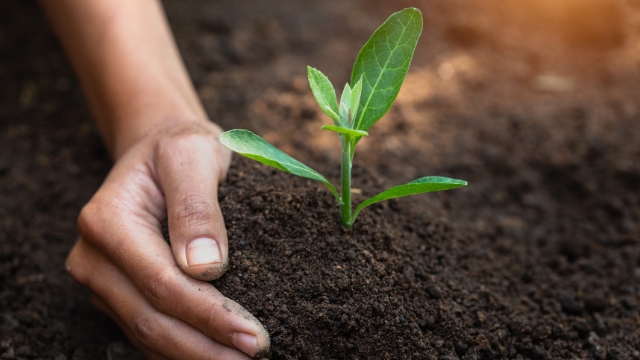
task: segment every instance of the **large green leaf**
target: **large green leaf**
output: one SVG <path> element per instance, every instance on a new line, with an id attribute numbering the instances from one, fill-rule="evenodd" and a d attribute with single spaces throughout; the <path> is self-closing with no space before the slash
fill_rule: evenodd
<path id="1" fill-rule="evenodd" d="M 375 32 L 360 52 L 355 63 L 351 78 L 351 84 L 355 84 L 361 77 L 363 81 L 363 87 L 360 102 L 360 108 L 354 128 L 366 131 L 386 113 L 396 98 L 407 74 L 412 57 L 422 30 L 423 24 L 421 12 L 415 8 L 407 8 L 392 15 Z"/>
<path id="2" fill-rule="evenodd" d="M 316 69 L 308 66 L 308 78 L 312 92 L 322 110 L 339 126 L 337 97 L 333 86 L 328 78 L 323 73 Z"/>
<path id="3" fill-rule="evenodd" d="M 439 191 L 452 189 L 468 185 L 466 181 L 434 176 L 424 177 L 413 181 L 406 184 L 393 187 L 382 192 L 377 195 L 366 200 L 359 205 L 355 211 L 352 220 L 354 220 L 360 211 L 367 206 L 382 201 L 400 197 L 418 194 L 422 193 Z"/>
<path id="4" fill-rule="evenodd" d="M 220 135 L 220 142 L 233 151 L 242 155 L 278 169 L 298 176 L 322 182 L 329 188 L 337 199 L 339 199 L 338 193 L 332 184 L 324 177 L 314 170 L 278 149 L 259 136 L 247 130 L 236 129 L 225 132 Z"/>

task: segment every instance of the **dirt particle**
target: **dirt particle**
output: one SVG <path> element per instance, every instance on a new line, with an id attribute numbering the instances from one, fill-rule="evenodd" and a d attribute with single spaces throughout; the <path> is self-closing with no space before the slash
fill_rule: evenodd
<path id="1" fill-rule="evenodd" d="M 546 353 L 544 349 L 538 346 L 536 346 L 532 349 L 531 354 L 533 359 L 541 360 L 546 358 Z"/>
<path id="2" fill-rule="evenodd" d="M 434 299 L 440 299 L 442 296 L 442 291 L 440 287 L 436 284 L 432 283 L 429 283 L 426 288 L 427 293 Z"/>
<path id="3" fill-rule="evenodd" d="M 598 360 L 606 360 L 607 358 L 607 352 L 605 347 L 598 345 L 592 349 L 592 351 L 593 357 Z"/>
<path id="4" fill-rule="evenodd" d="M 487 349 L 489 350 L 482 350 L 480 351 L 481 357 L 482 360 L 492 360 L 496 358 L 497 357 L 497 353 L 493 350 L 491 349 Z"/>
<path id="5" fill-rule="evenodd" d="M 228 312 L 232 312 L 232 310 L 229 305 L 229 303 L 226 299 L 223 304 L 223 308 Z"/>
<path id="6" fill-rule="evenodd" d="M 374 302 L 372 305 L 372 307 L 374 311 L 377 315 L 381 315 L 384 314 L 385 308 L 386 307 L 378 302 Z"/>
<path id="7" fill-rule="evenodd" d="M 15 357 L 15 352 L 13 348 L 11 347 L 10 347 L 1 355 L 2 359 L 14 359 Z"/>
<path id="8" fill-rule="evenodd" d="M 538 325 L 532 332 L 532 338 L 535 340 L 539 341 L 545 339 L 550 336 L 552 332 L 552 328 L 550 326 L 546 325 Z"/>
<path id="9" fill-rule="evenodd" d="M 478 321 L 478 322 L 482 324 L 486 322 L 486 317 L 484 313 L 480 311 L 479 310 L 476 314 Z"/>
<path id="10" fill-rule="evenodd" d="M 31 355 L 31 349 L 29 346 L 25 345 L 22 345 L 17 349 L 16 354 L 16 355 L 23 356 L 27 356 Z"/>
<path id="11" fill-rule="evenodd" d="M 608 328 L 606 324 L 602 321 L 599 321 L 595 324 L 594 329 L 598 336 L 604 336 L 607 334 L 608 330 Z"/>
<path id="12" fill-rule="evenodd" d="M 580 319 L 573 324 L 573 329 L 578 333 L 579 337 L 584 339 L 585 338 L 590 334 L 591 328 L 587 322 L 582 319 Z"/>
<path id="13" fill-rule="evenodd" d="M 614 346 L 612 347 L 610 347 L 608 351 L 608 355 L 607 360 L 618 360 L 622 359 L 624 355 L 620 349 Z"/>
<path id="14" fill-rule="evenodd" d="M 584 301 L 586 309 L 591 312 L 601 312 L 605 310 L 610 303 L 604 295 L 599 293 L 595 293 L 585 297 Z"/>
<path id="15" fill-rule="evenodd" d="M 583 306 L 576 300 L 574 296 L 564 294 L 557 297 L 557 299 L 560 304 L 564 312 L 570 315 L 580 315 L 583 311 Z"/>
<path id="16" fill-rule="evenodd" d="M 455 345 L 455 351 L 458 356 L 462 356 L 466 354 L 468 350 L 468 345 L 465 343 L 461 341 L 457 341 Z"/>
<path id="17" fill-rule="evenodd" d="M 265 207 L 263 198 L 259 196 L 255 196 L 251 198 L 250 202 L 251 206 L 254 210 L 259 211 L 264 210 Z"/>

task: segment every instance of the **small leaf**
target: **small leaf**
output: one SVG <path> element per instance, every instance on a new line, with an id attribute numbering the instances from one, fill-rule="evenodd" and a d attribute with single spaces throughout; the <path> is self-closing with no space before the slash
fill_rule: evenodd
<path id="1" fill-rule="evenodd" d="M 338 193 L 332 184 L 325 178 L 317 172 L 304 164 L 296 160 L 287 154 L 278 149 L 259 136 L 247 130 L 236 129 L 225 132 L 220 135 L 220 140 L 226 147 L 239 154 L 280 170 L 302 177 L 322 182 L 326 184 L 339 201 Z"/>
<path id="2" fill-rule="evenodd" d="M 352 94 L 351 88 L 347 82 L 341 96 L 341 99 L 339 107 L 339 113 L 340 125 L 347 127 L 349 126 L 349 112 L 351 108 L 351 92 Z"/>
<path id="3" fill-rule="evenodd" d="M 375 196 L 368 199 L 361 203 L 355 211 L 352 220 L 354 220 L 360 211 L 367 206 L 375 203 L 394 198 L 418 194 L 422 193 L 439 191 L 452 189 L 468 185 L 466 181 L 434 176 L 429 177 L 424 177 L 413 181 L 406 184 L 393 187 L 382 192 Z"/>
<path id="4" fill-rule="evenodd" d="M 354 86 L 351 91 L 351 113 L 350 118 L 351 116 L 351 122 L 354 122 L 357 117 L 358 112 L 359 108 L 361 95 L 362 91 L 362 78 L 360 78 L 356 84 Z M 349 124 L 352 125 L 353 127 L 353 124 Z"/>
<path id="5" fill-rule="evenodd" d="M 342 134 L 348 135 L 352 137 L 356 138 L 364 136 L 368 136 L 368 133 L 365 131 L 358 130 L 347 128 L 340 126 L 329 125 L 325 125 L 321 127 L 324 130 L 328 130 L 336 132 Z"/>
<path id="6" fill-rule="evenodd" d="M 388 20 L 378 28 L 360 52 L 355 63 L 350 82 L 354 85 L 361 77 L 363 81 L 363 87 L 360 102 L 360 109 L 355 123 L 354 128 L 366 131 L 386 113 L 396 98 L 407 74 L 423 25 L 421 12 L 415 8 L 407 8 L 390 16 Z"/>
<path id="7" fill-rule="evenodd" d="M 339 120 L 338 113 L 337 99 L 335 91 L 329 79 L 322 73 L 318 70 L 309 66 L 308 67 L 308 77 L 311 89 L 313 94 L 322 110 L 337 124 Z"/>

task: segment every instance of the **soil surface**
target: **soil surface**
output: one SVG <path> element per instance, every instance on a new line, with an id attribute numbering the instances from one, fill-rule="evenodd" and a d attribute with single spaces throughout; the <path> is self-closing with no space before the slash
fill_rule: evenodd
<path id="1" fill-rule="evenodd" d="M 271 334 L 273 359 L 640 359 L 640 80 L 640 2 L 633 0 L 504 1 L 424 0 L 316 0 L 166 1 L 167 12 L 196 88 L 212 119 L 227 129 L 248 128 L 338 182 L 339 144 L 334 134 L 318 130 L 328 119 L 318 110 L 305 78 L 306 64 L 322 70 L 336 85 L 347 81 L 358 49 L 390 13 L 410 5 L 422 9 L 426 25 L 410 72 L 396 104 L 359 145 L 353 171 L 356 203 L 387 187 L 431 174 L 469 180 L 469 187 L 380 203 L 362 212 L 352 231 L 340 228 L 336 203 L 323 185 L 291 176 L 238 157 L 219 193 L 230 240 L 231 268 L 214 286 L 255 314 Z M 0 359 L 141 359 L 110 319 L 91 308 L 86 291 L 67 277 L 62 264 L 76 237 L 75 217 L 109 171 L 110 163 L 94 127 L 78 84 L 35 1 L 4 1 L 0 7 Z"/>

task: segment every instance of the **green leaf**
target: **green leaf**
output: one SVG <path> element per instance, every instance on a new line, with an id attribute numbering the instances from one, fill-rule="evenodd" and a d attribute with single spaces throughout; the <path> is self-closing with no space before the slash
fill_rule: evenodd
<path id="1" fill-rule="evenodd" d="M 368 136 L 368 133 L 365 131 L 358 130 L 347 128 L 340 126 L 329 125 L 325 125 L 321 127 L 324 130 L 328 130 L 336 132 L 342 134 L 348 135 L 355 138 L 364 136 Z"/>
<path id="2" fill-rule="evenodd" d="M 338 113 L 337 99 L 335 91 L 329 79 L 322 73 L 318 70 L 309 66 L 308 67 L 308 78 L 312 92 L 322 110 L 338 125 L 339 120 Z"/>
<path id="3" fill-rule="evenodd" d="M 382 192 L 377 195 L 366 200 L 359 205 L 355 211 L 351 221 L 354 221 L 359 212 L 365 207 L 378 202 L 395 198 L 423 193 L 453 189 L 467 185 L 466 181 L 434 176 L 424 177 L 413 181 L 406 184 L 393 187 Z"/>
<path id="4" fill-rule="evenodd" d="M 349 126 L 349 111 L 351 108 L 351 88 L 347 82 L 342 93 L 339 108 L 339 113 L 340 125 L 347 127 Z"/>
<path id="5" fill-rule="evenodd" d="M 360 78 L 356 84 L 354 86 L 351 91 L 351 101 L 350 99 L 351 107 L 351 122 L 355 121 L 356 118 L 358 113 L 360 102 L 361 95 L 362 91 L 362 78 Z M 349 125 L 353 126 L 353 124 Z"/>
<path id="6" fill-rule="evenodd" d="M 259 136 L 247 130 L 236 129 L 225 132 L 220 135 L 220 140 L 226 147 L 239 154 L 280 170 L 302 177 L 323 182 L 339 200 L 339 196 L 333 185 L 324 177 L 314 170 L 278 149 Z"/>
<path id="7" fill-rule="evenodd" d="M 355 63 L 350 82 L 354 85 L 358 79 L 363 78 L 363 87 L 360 102 L 360 109 L 354 128 L 366 131 L 386 113 L 396 98 L 407 74 L 412 57 L 422 30 L 423 24 L 421 12 L 415 8 L 407 8 L 390 16 L 388 20 L 376 30 L 360 52 Z"/>

